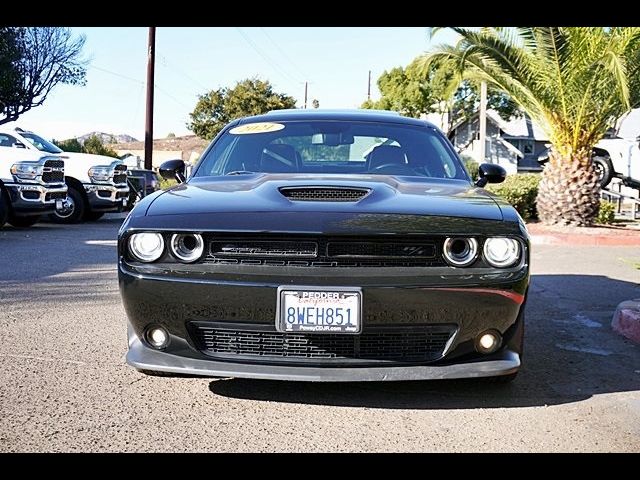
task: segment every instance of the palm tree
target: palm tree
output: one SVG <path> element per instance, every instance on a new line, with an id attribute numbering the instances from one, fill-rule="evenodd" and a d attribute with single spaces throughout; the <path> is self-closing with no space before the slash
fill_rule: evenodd
<path id="1" fill-rule="evenodd" d="M 599 191 L 598 176 L 591 160 L 592 148 L 617 118 L 640 103 L 640 28 L 564 27 L 485 28 L 475 31 L 463 28 L 450 27 L 461 36 L 456 46 L 440 45 L 420 58 L 422 68 L 428 68 L 434 61 L 451 63 L 464 78 L 483 80 L 504 91 L 545 130 L 552 145 L 549 162 L 543 173 L 538 193 L 537 206 L 540 218 L 545 223 L 583 226 L 591 224 L 599 209 Z"/>

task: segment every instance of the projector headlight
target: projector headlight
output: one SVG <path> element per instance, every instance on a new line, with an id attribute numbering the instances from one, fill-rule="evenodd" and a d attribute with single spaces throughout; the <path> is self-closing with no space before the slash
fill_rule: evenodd
<path id="1" fill-rule="evenodd" d="M 43 170 L 43 166 L 35 162 L 17 162 L 11 166 L 10 170 L 11 174 L 21 179 L 34 180 L 37 176 L 41 175 Z"/>
<path id="2" fill-rule="evenodd" d="M 501 268 L 512 266 L 520 259 L 520 243 L 515 239 L 504 237 L 492 237 L 485 240 L 483 252 L 485 259 L 491 266 Z"/>
<path id="3" fill-rule="evenodd" d="M 88 175 L 92 181 L 101 182 L 105 182 L 109 181 L 112 173 L 111 167 L 107 166 L 96 166 L 88 169 Z"/>
<path id="4" fill-rule="evenodd" d="M 132 255 L 141 262 L 152 262 L 160 258 L 164 250 L 164 241 L 163 237 L 160 233 L 150 232 L 134 233 L 128 240 L 129 250 Z"/>

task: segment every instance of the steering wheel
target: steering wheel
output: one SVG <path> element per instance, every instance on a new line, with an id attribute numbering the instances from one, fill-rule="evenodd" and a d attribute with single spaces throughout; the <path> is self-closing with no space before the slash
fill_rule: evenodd
<path id="1" fill-rule="evenodd" d="M 407 165 L 403 164 L 391 163 L 386 163 L 377 166 L 370 171 L 381 173 L 386 173 L 392 175 L 416 175 L 416 171 L 412 168 Z"/>

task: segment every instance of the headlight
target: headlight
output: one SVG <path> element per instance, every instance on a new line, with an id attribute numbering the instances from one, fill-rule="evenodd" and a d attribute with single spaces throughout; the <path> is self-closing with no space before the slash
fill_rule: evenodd
<path id="1" fill-rule="evenodd" d="M 457 267 L 464 267 L 470 265 L 476 260 L 478 251 L 478 243 L 476 239 L 464 237 L 450 237 L 445 239 L 443 249 L 443 253 L 446 261 L 451 265 Z"/>
<path id="2" fill-rule="evenodd" d="M 204 250 L 204 244 L 202 236 L 198 234 L 174 234 L 171 239 L 170 247 L 173 255 L 180 260 L 187 263 L 195 261 L 201 257 Z"/>
<path id="3" fill-rule="evenodd" d="M 19 162 L 12 165 L 10 169 L 11 174 L 21 179 L 29 179 L 33 180 L 38 176 L 42 174 L 43 166 L 35 162 Z"/>
<path id="4" fill-rule="evenodd" d="M 164 241 L 163 237 L 160 233 L 146 232 L 132 234 L 128 242 L 130 252 L 134 257 L 143 262 L 152 262 L 160 258 L 164 250 Z"/>
<path id="5" fill-rule="evenodd" d="M 514 239 L 503 237 L 493 237 L 487 239 L 484 244 L 483 254 L 485 258 L 490 265 L 500 268 L 512 266 L 514 264 L 520 259 L 520 243 Z"/>
<path id="6" fill-rule="evenodd" d="M 109 181 L 112 174 L 112 169 L 108 166 L 96 166 L 88 169 L 88 176 L 94 181 L 102 182 Z"/>

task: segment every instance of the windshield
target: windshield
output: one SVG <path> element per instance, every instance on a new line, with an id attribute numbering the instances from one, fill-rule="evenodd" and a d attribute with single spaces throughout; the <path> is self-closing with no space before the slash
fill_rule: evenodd
<path id="1" fill-rule="evenodd" d="M 55 154 L 61 153 L 64 151 L 52 143 L 33 133 L 27 132 L 21 132 L 21 135 L 26 139 L 39 150 L 42 151 Z"/>
<path id="2" fill-rule="evenodd" d="M 433 127 L 383 123 L 340 121 L 291 121 L 287 122 L 265 122 L 244 124 L 230 129 L 221 136 L 203 158 L 195 173 L 195 177 L 248 174 L 258 172 L 275 173 L 297 173 L 395 175 L 469 180 L 464 168 L 444 139 Z"/>

